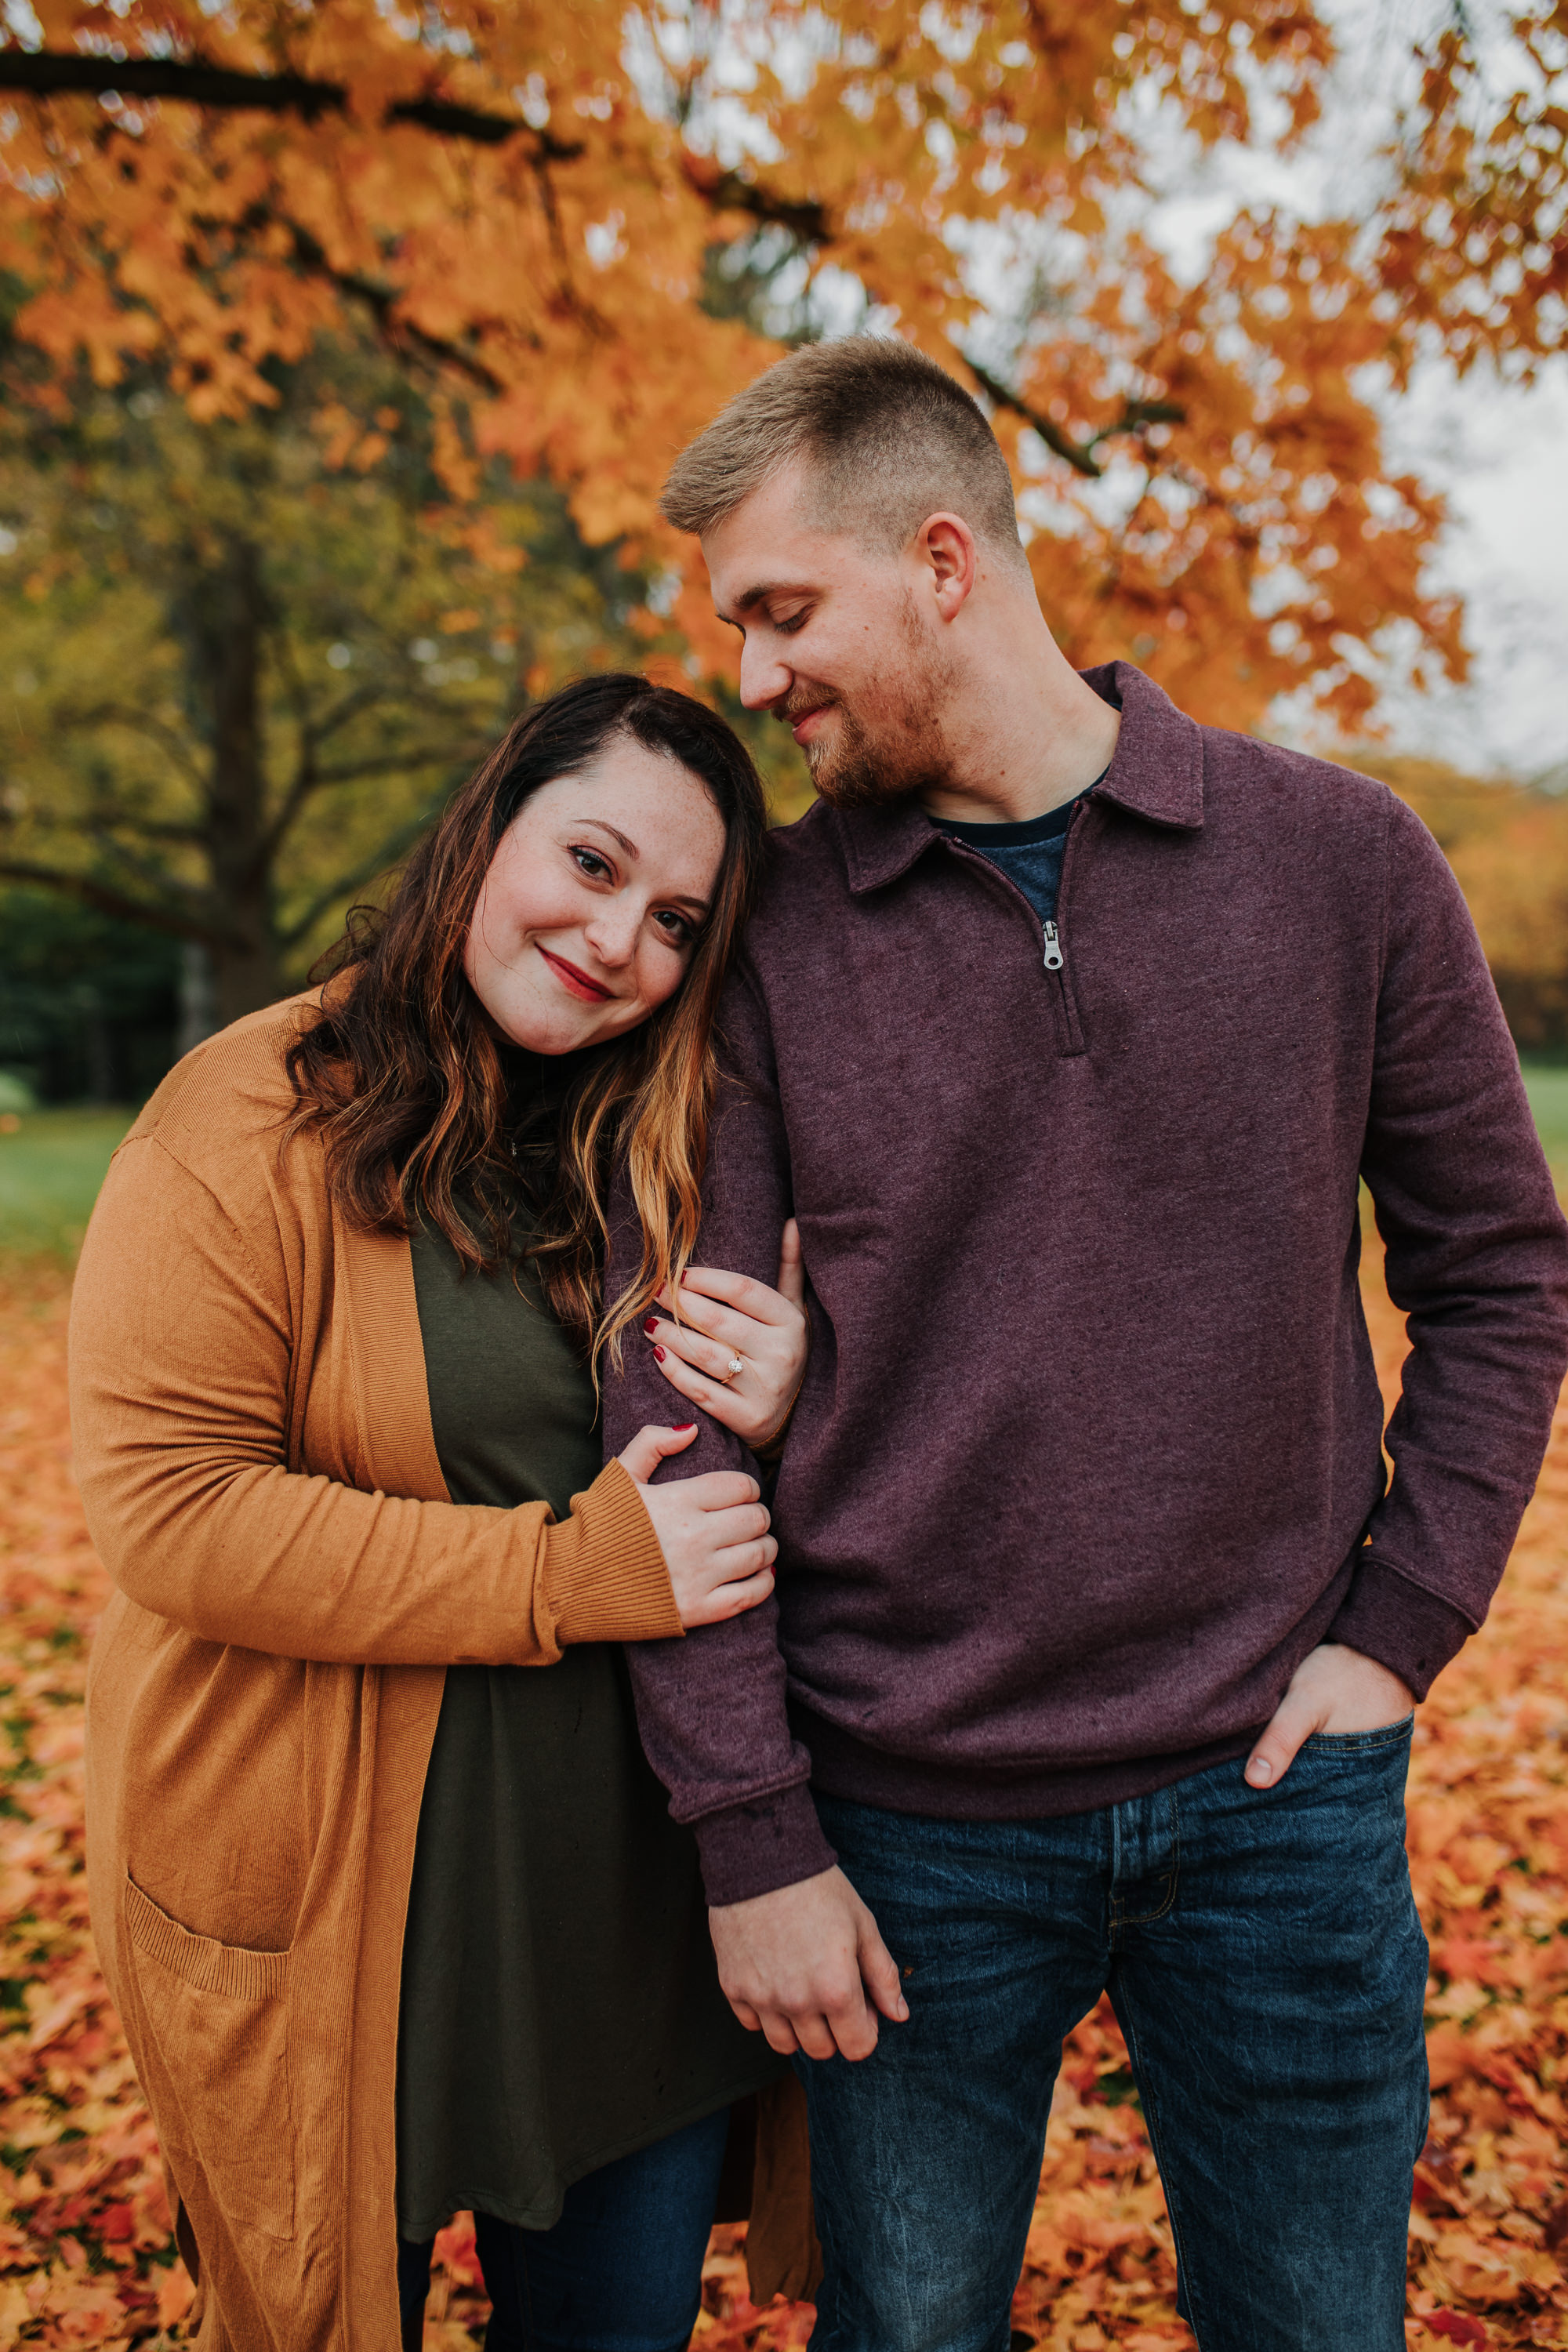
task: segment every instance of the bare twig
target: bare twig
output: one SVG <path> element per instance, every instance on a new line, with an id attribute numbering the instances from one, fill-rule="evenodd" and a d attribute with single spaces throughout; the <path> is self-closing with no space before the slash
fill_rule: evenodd
<path id="1" fill-rule="evenodd" d="M 1106 470 L 1095 453 L 1107 439 L 1139 432 L 1154 424 L 1186 422 L 1186 409 L 1175 404 L 1154 401 L 1128 401 L 1120 416 L 1080 443 L 1074 440 L 1051 420 L 972 359 L 964 355 L 963 363 L 989 397 L 1022 418 L 1048 447 L 1087 478 L 1099 479 Z"/>

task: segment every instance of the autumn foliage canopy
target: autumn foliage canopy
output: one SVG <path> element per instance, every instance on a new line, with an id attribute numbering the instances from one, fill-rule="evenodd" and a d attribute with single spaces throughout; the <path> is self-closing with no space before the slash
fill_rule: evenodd
<path id="1" fill-rule="evenodd" d="M 1352 734 L 1372 705 L 1366 648 L 1394 627 L 1419 669 L 1460 670 L 1459 615 L 1422 586 L 1440 502 L 1384 463 L 1374 397 L 1426 358 L 1527 365 L 1563 339 L 1564 127 L 1551 85 L 1568 47 L 1568 6 L 1539 5 L 1512 22 L 1509 71 L 1481 70 L 1461 13 L 1433 9 L 1433 28 L 1337 216 L 1242 209 L 1195 272 L 1161 243 L 1162 155 L 1310 141 L 1335 63 L 1326 15 L 1304 0 L 447 0 L 406 10 L 365 0 L 121 0 L 112 7 L 35 0 L 0 47 L 0 268 L 9 291 L 5 364 L 11 398 L 63 404 L 85 371 L 101 386 L 148 367 L 166 374 L 201 419 L 276 401 L 276 373 L 353 315 L 424 376 L 438 410 L 440 469 L 455 494 L 476 500 L 488 457 L 564 487 L 584 535 L 664 566 L 688 643 L 716 670 L 731 659 L 652 499 L 671 455 L 819 300 L 834 298 L 917 341 L 986 396 L 1019 478 L 1045 608 L 1075 660 L 1131 654 L 1203 719 L 1245 727 L 1292 691 Z M 372 417 L 333 421 L 343 462 L 374 466 L 380 427 Z"/>

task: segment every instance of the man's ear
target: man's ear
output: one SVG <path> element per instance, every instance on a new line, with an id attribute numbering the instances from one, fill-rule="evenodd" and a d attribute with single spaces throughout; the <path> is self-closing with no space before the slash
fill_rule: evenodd
<path id="1" fill-rule="evenodd" d="M 927 574 L 941 618 L 950 622 L 956 617 L 976 583 L 979 569 L 977 546 L 973 531 L 960 516 L 943 512 L 929 517 L 916 536 L 913 551 Z"/>

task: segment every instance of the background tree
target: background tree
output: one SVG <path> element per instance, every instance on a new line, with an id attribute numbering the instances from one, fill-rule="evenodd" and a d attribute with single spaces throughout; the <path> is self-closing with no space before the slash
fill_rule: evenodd
<path id="1" fill-rule="evenodd" d="M 13 110 L 0 132 L 0 257 L 25 292 L 16 331 L 37 361 L 16 381 L 47 403 L 79 363 L 103 382 L 155 358 L 200 418 L 234 417 L 275 397 L 271 363 L 293 362 L 351 312 L 371 319 L 393 352 L 439 364 L 449 401 L 433 454 L 458 492 L 474 450 L 562 485 L 584 539 L 689 570 L 651 516 L 657 485 L 676 446 L 778 347 L 752 321 L 710 316 L 714 247 L 738 248 L 742 273 L 764 229 L 806 288 L 847 289 L 984 390 L 1021 477 L 1045 606 L 1077 659 L 1131 653 L 1206 719 L 1249 726 L 1292 690 L 1354 730 L 1373 699 L 1365 649 L 1398 624 L 1429 668 L 1462 667 L 1457 612 L 1421 583 L 1441 507 L 1416 479 L 1387 469 L 1370 394 L 1438 344 L 1459 361 L 1561 345 L 1563 118 L 1552 92 L 1564 11 L 1537 4 L 1500 28 L 1525 66 L 1518 97 L 1489 100 L 1466 17 L 1434 5 L 1434 40 L 1373 199 L 1307 226 L 1282 212 L 1243 211 L 1192 284 L 1160 252 L 1156 154 L 1171 140 L 1282 147 L 1310 129 L 1333 56 L 1328 23 L 1306 0 L 827 0 L 616 1 L 452 0 L 406 14 L 363 0 L 238 1 L 211 15 L 199 0 L 35 0 L 37 32 L 0 49 Z M 717 675 L 732 661 L 694 590 L 676 608 L 691 643 Z"/>
<path id="2" fill-rule="evenodd" d="M 180 944 L 166 935 L 99 913 L 56 891 L 16 888 L 0 892 L 0 1115 L 21 1108 L 31 1098 L 120 1104 L 144 1099 L 174 1060 L 179 1041 L 182 954 Z"/>
<path id="3" fill-rule="evenodd" d="M 645 652 L 625 623 L 640 584 L 613 556 L 584 551 L 555 492 L 500 482 L 455 509 L 432 468 L 430 415 L 387 358 L 331 338 L 294 366 L 268 362 L 270 404 L 203 424 L 145 376 L 110 393 L 80 389 L 58 415 L 25 412 L 0 459 L 0 877 L 68 890 L 102 915 L 145 923 L 205 950 L 216 982 L 215 1018 L 223 1022 L 279 996 L 339 923 L 347 899 L 395 863 L 527 691 L 572 668 Z"/>
<path id="4" fill-rule="evenodd" d="M 1521 1048 L 1557 1056 L 1568 1049 L 1568 795 L 1508 782 L 1476 779 L 1428 758 L 1375 753 L 1356 758 L 1353 764 L 1383 779 L 1415 809 L 1446 852 L 1471 910 L 1513 1035 Z"/>

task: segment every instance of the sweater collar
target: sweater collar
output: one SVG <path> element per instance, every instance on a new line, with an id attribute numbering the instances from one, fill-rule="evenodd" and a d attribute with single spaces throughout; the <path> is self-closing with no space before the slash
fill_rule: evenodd
<path id="1" fill-rule="evenodd" d="M 1111 764 L 1094 794 L 1158 826 L 1192 831 L 1204 824 L 1202 731 L 1151 679 L 1131 664 L 1120 661 L 1085 670 L 1080 677 L 1103 699 L 1121 710 L 1122 723 Z M 850 888 L 858 896 L 898 879 L 940 835 L 925 812 L 911 799 L 889 809 L 859 808 L 834 813 L 845 850 Z"/>

